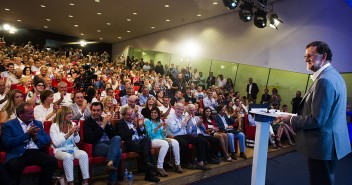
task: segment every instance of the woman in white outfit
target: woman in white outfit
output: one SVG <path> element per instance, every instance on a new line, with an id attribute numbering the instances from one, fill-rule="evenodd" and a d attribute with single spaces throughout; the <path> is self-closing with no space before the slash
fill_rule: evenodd
<path id="1" fill-rule="evenodd" d="M 88 156 L 86 152 L 82 150 L 79 150 L 75 143 L 77 143 L 80 141 L 80 137 L 78 133 L 80 128 L 75 123 L 70 121 L 72 117 L 72 111 L 70 107 L 62 106 L 57 112 L 57 114 L 54 120 L 54 124 L 51 125 L 50 132 L 50 137 L 52 141 L 52 146 L 54 149 L 54 153 L 56 158 L 63 161 L 64 172 L 69 185 L 74 185 L 74 179 L 73 168 L 74 170 L 73 162 L 74 158 L 78 159 L 81 171 L 83 178 L 83 184 L 88 185 L 89 173 L 89 165 Z"/>
<path id="2" fill-rule="evenodd" d="M 180 165 L 180 153 L 179 144 L 177 140 L 169 138 L 166 138 L 166 124 L 160 120 L 160 111 L 157 107 L 153 107 L 151 110 L 151 114 L 150 118 L 145 118 L 144 122 L 148 136 L 152 141 L 152 148 L 160 148 L 157 164 L 157 172 L 160 176 L 164 177 L 168 176 L 168 174 L 163 168 L 164 159 L 168 151 L 170 142 L 172 149 L 175 159 L 175 170 L 178 174 L 183 172 L 183 170 Z"/>

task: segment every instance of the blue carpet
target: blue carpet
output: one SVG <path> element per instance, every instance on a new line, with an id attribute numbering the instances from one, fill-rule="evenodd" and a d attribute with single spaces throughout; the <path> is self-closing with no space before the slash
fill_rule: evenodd
<path id="1" fill-rule="evenodd" d="M 308 175 L 307 158 L 303 155 L 297 152 L 291 152 L 286 154 L 269 159 L 267 163 L 266 185 L 305 185 L 309 183 Z M 193 185 L 212 185 L 216 184 L 225 185 L 234 185 L 232 184 L 241 185 L 251 185 L 251 174 L 252 166 L 248 166 L 243 168 L 233 171 L 219 175 L 197 182 L 193 183 Z M 336 171 L 336 185 L 352 185 L 352 154 L 350 154 L 337 162 Z"/>

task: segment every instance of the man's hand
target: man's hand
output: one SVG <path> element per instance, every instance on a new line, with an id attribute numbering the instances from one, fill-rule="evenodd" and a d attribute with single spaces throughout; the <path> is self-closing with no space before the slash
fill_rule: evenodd
<path id="1" fill-rule="evenodd" d="M 27 130 L 29 131 L 27 131 L 31 138 L 34 138 L 32 139 L 36 138 L 38 133 L 39 133 L 40 130 L 41 129 L 36 126 L 34 124 L 33 126 L 29 126 L 31 127 Z"/>
<path id="2" fill-rule="evenodd" d="M 109 114 L 105 115 L 105 116 L 102 122 L 102 126 L 104 129 L 106 125 L 109 121 L 110 123 L 111 117 L 111 116 L 112 115 Z"/>

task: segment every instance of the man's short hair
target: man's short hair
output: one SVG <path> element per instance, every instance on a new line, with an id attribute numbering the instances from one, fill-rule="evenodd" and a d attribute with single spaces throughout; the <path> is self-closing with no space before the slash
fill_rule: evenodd
<path id="1" fill-rule="evenodd" d="M 91 106 L 91 111 L 92 109 L 92 107 L 95 106 L 100 106 L 102 111 L 103 109 L 103 104 L 100 102 L 93 102 Z"/>
<path id="2" fill-rule="evenodd" d="M 25 108 L 26 106 L 31 107 L 32 107 L 32 104 L 28 102 L 23 102 L 19 104 L 16 108 L 16 115 L 18 116 L 24 113 L 25 112 Z"/>
<path id="3" fill-rule="evenodd" d="M 131 107 L 127 106 L 126 106 L 122 108 L 121 111 L 121 116 L 125 116 L 126 115 L 128 110 L 133 110 Z"/>

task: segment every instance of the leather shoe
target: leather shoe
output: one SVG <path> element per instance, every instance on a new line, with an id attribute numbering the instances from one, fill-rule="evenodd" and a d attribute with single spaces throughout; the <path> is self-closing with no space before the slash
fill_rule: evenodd
<path id="1" fill-rule="evenodd" d="M 246 154 L 243 152 L 241 152 L 240 155 L 240 157 L 245 159 L 246 161 L 247 157 Z"/>
<path id="2" fill-rule="evenodd" d="M 233 160 L 237 160 L 237 158 L 236 153 L 232 153 L 231 156 L 231 157 Z"/>
<path id="3" fill-rule="evenodd" d="M 157 168 L 156 170 L 157 174 L 158 174 L 162 177 L 167 177 L 168 175 L 168 173 L 162 168 Z"/>
<path id="4" fill-rule="evenodd" d="M 194 169 L 197 167 L 194 165 L 189 163 L 186 163 L 182 164 L 183 168 L 190 169 Z"/>
<path id="5" fill-rule="evenodd" d="M 220 164 L 220 161 L 216 159 L 211 159 L 211 160 L 207 162 L 210 164 Z"/>
<path id="6" fill-rule="evenodd" d="M 206 170 L 210 170 L 212 168 L 209 168 L 204 165 L 202 165 L 196 164 L 196 169 L 206 171 Z"/>
<path id="7" fill-rule="evenodd" d="M 160 179 L 152 175 L 146 175 L 145 177 L 145 181 L 154 182 L 159 182 L 160 180 Z"/>
<path id="8" fill-rule="evenodd" d="M 117 171 L 117 167 L 116 169 L 113 165 L 107 165 L 105 168 L 105 170 L 109 172 L 116 171 Z"/>
<path id="9" fill-rule="evenodd" d="M 183 168 L 182 170 L 181 165 L 175 165 L 175 172 L 178 173 L 183 173 Z"/>

